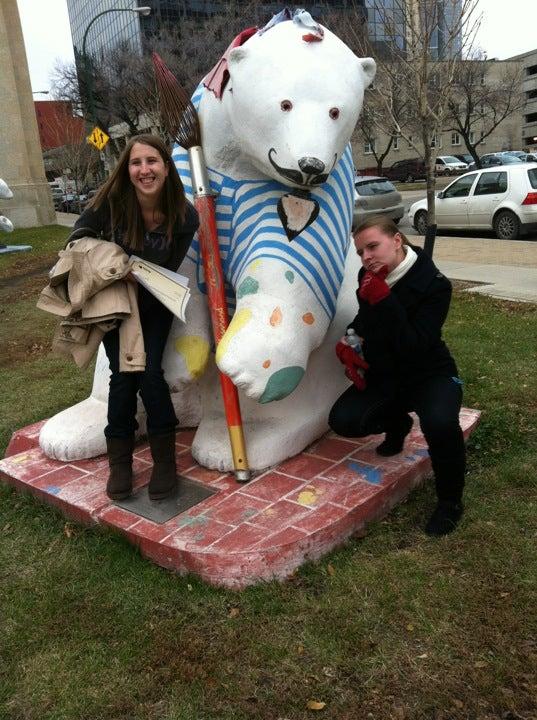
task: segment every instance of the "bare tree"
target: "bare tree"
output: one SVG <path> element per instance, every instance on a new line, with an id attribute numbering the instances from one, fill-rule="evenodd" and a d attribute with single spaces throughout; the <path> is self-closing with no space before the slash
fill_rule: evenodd
<path id="1" fill-rule="evenodd" d="M 447 123 L 449 93 L 460 58 L 467 56 L 473 46 L 480 19 L 477 15 L 477 0 L 394 0 L 388 8 L 382 0 L 373 0 L 371 10 L 374 14 L 375 22 L 368 35 L 359 21 L 363 13 L 362 7 L 355 7 L 356 22 L 346 20 L 347 43 L 360 55 L 374 56 L 381 74 L 391 80 L 374 86 L 373 90 L 378 96 L 378 104 L 384 106 L 388 133 L 395 132 L 406 140 L 424 160 L 426 168 L 428 219 L 429 230 L 426 239 L 426 249 L 431 253 L 436 230 L 435 211 L 435 142 Z M 398 88 L 405 98 L 405 124 L 401 123 L 401 114 L 395 112 L 392 101 L 393 93 L 385 88 Z"/>
<path id="2" fill-rule="evenodd" d="M 506 62 L 488 61 L 478 56 L 459 62 L 455 69 L 452 89 L 449 95 L 445 129 L 459 133 L 475 162 L 477 167 L 481 167 L 476 148 L 507 118 L 519 110 L 524 104 L 524 98 L 521 89 L 522 72 L 519 66 Z M 498 73 L 491 72 L 499 69 Z"/>
<path id="3" fill-rule="evenodd" d="M 97 173 L 99 165 L 99 156 L 97 150 L 87 143 L 84 125 L 81 117 L 73 113 L 71 106 L 67 102 L 63 105 L 58 105 L 48 117 L 46 131 L 54 147 L 46 152 L 46 167 L 57 174 L 68 178 L 71 182 L 76 193 L 80 193 L 84 187 L 92 184 L 93 176 Z"/>
<path id="4" fill-rule="evenodd" d="M 394 83 L 395 70 L 389 74 L 384 74 L 382 66 L 377 73 L 373 87 L 366 90 L 362 112 L 360 116 L 354 138 L 358 137 L 367 143 L 376 162 L 378 175 L 382 173 L 384 160 L 403 130 L 407 130 L 410 136 L 411 130 L 412 114 L 407 94 L 402 92 L 399 83 Z M 388 138 L 382 145 L 378 142 L 379 137 Z"/>
<path id="5" fill-rule="evenodd" d="M 89 124 L 96 124 L 109 134 L 112 126 L 119 123 L 125 123 L 128 135 L 135 134 L 145 127 L 154 127 L 165 136 L 164 130 L 160 127 L 158 101 L 150 53 L 156 50 L 187 91 L 192 92 L 198 83 L 220 58 L 235 35 L 248 26 L 263 26 L 268 19 L 266 6 L 259 0 L 251 0 L 241 3 L 231 0 L 218 8 L 218 12 L 203 19 L 184 16 L 176 28 L 162 27 L 143 42 L 143 53 L 136 53 L 127 42 L 119 44 L 111 51 L 83 58 L 78 55 L 76 64 L 56 66 L 54 82 L 55 98 L 68 100 L 86 116 Z M 89 100 L 88 74 L 91 82 L 91 104 Z"/>

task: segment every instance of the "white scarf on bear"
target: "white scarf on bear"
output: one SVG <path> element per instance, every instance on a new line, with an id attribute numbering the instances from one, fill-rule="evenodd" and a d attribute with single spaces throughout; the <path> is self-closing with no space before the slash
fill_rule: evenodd
<path id="1" fill-rule="evenodd" d="M 401 245 L 405 251 L 405 257 L 387 276 L 385 280 L 389 287 L 391 287 L 407 273 L 416 261 L 418 257 L 417 254 L 410 245 Z"/>

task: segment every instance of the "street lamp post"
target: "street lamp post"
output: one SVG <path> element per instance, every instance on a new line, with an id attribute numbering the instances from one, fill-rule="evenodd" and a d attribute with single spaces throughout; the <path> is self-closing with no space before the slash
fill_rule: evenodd
<path id="1" fill-rule="evenodd" d="M 148 16 L 151 12 L 151 8 L 147 6 L 132 8 L 110 8 L 99 13 L 90 21 L 84 33 L 82 43 L 82 53 L 84 68 L 84 73 L 88 96 L 88 110 L 91 121 L 96 123 L 97 118 L 94 111 L 93 96 L 93 87 L 92 76 L 89 67 L 88 58 L 86 52 L 86 44 L 88 33 L 95 21 L 105 14 L 113 12 L 129 12 L 137 14 L 141 16 Z"/>

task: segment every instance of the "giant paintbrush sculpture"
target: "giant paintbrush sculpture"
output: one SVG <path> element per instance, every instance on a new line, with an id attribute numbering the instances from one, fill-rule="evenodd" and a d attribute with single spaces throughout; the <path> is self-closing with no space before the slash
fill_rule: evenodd
<path id="1" fill-rule="evenodd" d="M 153 52 L 153 62 L 159 95 L 162 121 L 167 131 L 178 144 L 188 151 L 192 180 L 194 203 L 199 215 L 200 221 L 198 236 L 203 262 L 212 327 L 216 347 L 221 340 L 229 324 L 229 319 L 225 294 L 224 277 L 221 263 L 216 225 L 214 195 L 211 190 L 201 142 L 201 131 L 197 112 L 185 91 L 158 55 Z M 244 482 L 250 479 L 237 388 L 226 374 L 220 373 L 220 380 L 231 447 L 235 474 L 238 481 Z"/>

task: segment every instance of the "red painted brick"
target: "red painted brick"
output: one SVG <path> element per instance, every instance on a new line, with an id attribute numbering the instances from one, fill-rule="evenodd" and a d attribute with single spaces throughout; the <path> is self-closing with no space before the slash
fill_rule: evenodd
<path id="1" fill-rule="evenodd" d="M 107 470 L 108 468 L 108 455 L 100 455 L 93 458 L 70 461 L 70 465 L 71 464 L 84 470 L 92 473 Z"/>
<path id="2" fill-rule="evenodd" d="M 0 470 L 8 474 L 16 476 L 20 480 L 26 482 L 30 482 L 52 471 L 63 467 L 64 463 L 47 457 L 42 452 L 39 448 L 33 448 L 29 450 L 0 460 Z"/>
<path id="3" fill-rule="evenodd" d="M 244 485 L 242 491 L 244 494 L 269 501 L 274 502 L 304 485 L 304 480 L 289 477 L 276 472 L 271 471 L 264 474 Z"/>
<path id="4" fill-rule="evenodd" d="M 238 491 L 225 496 L 218 504 L 214 504 L 207 510 L 207 515 L 213 519 L 223 523 L 235 526 L 239 525 L 244 522 L 250 522 L 264 509 L 269 505 L 269 502 L 245 495 Z"/>
<path id="5" fill-rule="evenodd" d="M 335 461 L 342 459 L 356 450 L 356 446 L 355 443 L 343 439 L 323 437 L 321 440 L 308 447 L 305 452 L 311 454 Z"/>
<path id="6" fill-rule="evenodd" d="M 178 450 L 176 454 L 176 458 L 177 470 L 180 473 L 192 467 L 197 465 L 196 461 L 192 457 L 190 450 L 185 449 L 183 450 Z"/>
<path id="7" fill-rule="evenodd" d="M 272 532 L 294 524 L 296 521 L 312 512 L 310 508 L 284 499 L 266 508 L 250 521 L 253 524 L 267 528 Z"/>
<path id="8" fill-rule="evenodd" d="M 272 534 L 264 538 L 253 547 L 254 550 L 263 550 L 271 548 L 277 548 L 281 550 L 282 546 L 292 545 L 307 538 L 307 531 L 301 528 L 299 528 L 297 523 L 297 527 L 287 527 Z"/>
<path id="9" fill-rule="evenodd" d="M 37 488 L 56 494 L 56 489 L 60 488 L 74 481 L 85 478 L 92 478 L 91 475 L 78 468 L 69 465 L 65 465 L 33 481 L 32 485 Z"/>
<path id="10" fill-rule="evenodd" d="M 197 428 L 190 429 L 182 429 L 176 433 L 176 442 L 181 444 L 190 448 L 192 444 L 195 435 L 197 431 Z"/>
<path id="11" fill-rule="evenodd" d="M 339 487 L 338 491 L 334 492 L 330 498 L 330 502 L 350 509 L 359 506 L 372 497 L 378 494 L 382 486 L 375 485 L 360 481 L 358 481 L 350 486 L 343 485 Z"/>
<path id="12" fill-rule="evenodd" d="M 221 471 L 208 469 L 197 465 L 193 467 L 189 468 L 185 475 L 187 477 L 207 485 L 211 485 L 215 483 L 219 480 L 228 477 L 228 474 L 224 473 Z"/>
<path id="13" fill-rule="evenodd" d="M 331 468 L 323 473 L 322 477 L 335 482 L 341 486 L 349 486 L 361 479 L 361 475 L 356 470 L 351 467 L 352 463 L 357 461 L 350 458 L 330 467 Z"/>
<path id="14" fill-rule="evenodd" d="M 330 503 L 327 503 L 317 510 L 318 511 L 307 516 L 295 522 L 293 527 L 302 531 L 307 534 L 311 534 L 329 525 L 333 525 L 335 522 L 348 515 L 348 510 L 343 507 L 334 505 Z"/>
<path id="15" fill-rule="evenodd" d="M 97 492 L 101 492 L 105 495 L 106 483 L 99 475 L 87 474 L 86 475 L 70 482 L 60 488 L 57 494 L 65 500 L 74 504 L 78 504 L 78 499 L 90 493 Z"/>
<path id="16" fill-rule="evenodd" d="M 287 460 L 275 468 L 275 471 L 287 474 L 304 480 L 308 480 L 321 473 L 333 464 L 333 461 L 301 453 L 301 454 Z"/>
<path id="17" fill-rule="evenodd" d="M 206 548 L 222 538 L 234 530 L 234 527 L 204 516 L 188 517 L 177 518 L 176 528 L 174 533 L 166 538 L 164 542 L 168 545 L 181 549 L 200 550 Z"/>
<path id="18" fill-rule="evenodd" d="M 140 518 L 136 515 L 137 521 L 134 525 L 129 527 L 129 534 L 140 541 L 145 539 L 157 542 L 162 542 L 170 533 L 169 528 L 164 525 L 166 524 L 157 524 L 145 518 Z"/>
<path id="19" fill-rule="evenodd" d="M 115 527 L 124 530 L 130 530 L 140 522 L 140 516 L 118 506 L 112 504 L 98 512 L 98 521 L 110 527 Z"/>
<path id="20" fill-rule="evenodd" d="M 42 427 L 46 421 L 43 420 L 26 427 L 13 433 L 5 453 L 5 457 L 7 457 L 20 453 L 39 446 L 39 435 Z"/>
<path id="21" fill-rule="evenodd" d="M 254 526 L 244 523 L 230 532 L 210 546 L 212 550 L 227 551 L 244 551 L 249 550 L 265 537 L 267 536 L 267 532 L 266 528 Z"/>
<path id="22" fill-rule="evenodd" d="M 334 494 L 338 492 L 340 487 L 340 483 L 336 483 L 322 478 L 313 478 L 298 491 L 290 494 L 287 499 L 299 504 L 305 507 L 318 509 L 325 503 L 330 501 Z"/>

